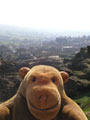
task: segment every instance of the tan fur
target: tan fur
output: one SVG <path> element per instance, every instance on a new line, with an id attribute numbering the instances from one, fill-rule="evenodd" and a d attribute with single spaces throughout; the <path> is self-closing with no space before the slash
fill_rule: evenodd
<path id="1" fill-rule="evenodd" d="M 65 72 L 60 72 L 56 69 L 52 67 L 48 66 L 40 65 L 38 66 L 36 66 L 31 69 L 30 69 L 26 67 L 20 69 L 19 72 L 20 75 L 23 79 L 17 92 L 15 96 L 5 102 L 4 101 L 1 105 L 0 103 L 0 120 L 87 120 L 86 116 L 85 115 L 79 106 L 72 100 L 68 97 L 67 96 L 64 90 L 64 86 L 63 83 L 67 82 L 68 78 L 69 80 L 69 75 Z"/>

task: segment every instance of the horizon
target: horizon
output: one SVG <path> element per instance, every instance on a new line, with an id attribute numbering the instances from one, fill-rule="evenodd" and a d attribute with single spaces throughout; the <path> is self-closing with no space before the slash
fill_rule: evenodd
<path id="1" fill-rule="evenodd" d="M 0 24 L 0 31 L 7 32 L 8 30 L 9 34 L 11 31 L 12 33 L 15 32 L 20 32 L 21 34 L 24 33 L 28 34 L 31 33 L 36 33 L 36 34 L 40 33 L 44 33 L 46 35 L 50 34 L 53 38 L 53 35 L 55 38 L 55 36 L 59 37 L 60 36 L 65 37 L 63 36 L 70 37 L 68 36 L 75 37 L 90 36 L 90 31 L 82 31 L 68 30 L 57 30 L 59 31 L 52 30 L 54 31 L 42 29 L 38 29 L 27 27 L 14 25 L 2 24 Z"/>

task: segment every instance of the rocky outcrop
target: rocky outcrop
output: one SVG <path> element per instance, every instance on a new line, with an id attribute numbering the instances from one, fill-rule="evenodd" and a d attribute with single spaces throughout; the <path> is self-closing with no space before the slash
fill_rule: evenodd
<path id="1" fill-rule="evenodd" d="M 16 93 L 17 89 L 18 88 L 21 81 L 17 73 L 13 73 L 13 74 L 10 73 L 6 75 L 5 74 L 1 76 L 0 77 L 0 102 L 4 101 L 11 97 L 12 96 Z"/>
<path id="2" fill-rule="evenodd" d="M 90 46 L 86 47 L 88 48 L 81 48 L 79 54 L 78 52 L 72 60 L 71 68 L 72 67 L 71 69 L 76 70 L 81 70 L 85 68 L 87 68 L 90 62 Z M 87 65 L 87 66 L 85 65 L 86 63 Z"/>
<path id="3" fill-rule="evenodd" d="M 76 54 L 74 58 L 73 58 L 71 63 L 68 65 L 68 67 L 72 72 L 70 73 L 72 73 L 70 77 L 70 81 L 67 83 L 66 87 L 67 91 L 69 94 L 70 95 L 76 95 L 80 93 L 81 92 L 85 92 L 89 90 L 90 90 L 90 46 L 86 47 L 88 48 L 81 48 L 79 53 Z"/>

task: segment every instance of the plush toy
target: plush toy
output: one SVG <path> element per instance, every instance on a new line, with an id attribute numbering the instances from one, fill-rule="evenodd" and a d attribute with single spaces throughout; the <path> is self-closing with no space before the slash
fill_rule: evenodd
<path id="1" fill-rule="evenodd" d="M 60 72 L 56 69 L 54 67 L 42 65 L 37 65 L 39 66 L 36 66 L 31 69 L 24 67 L 19 70 L 19 74 L 23 80 L 22 81 L 18 90 L 15 96 L 5 102 L 4 101 L 1 105 L 0 103 L 0 120 L 87 120 L 87 119 L 84 113 L 78 105 L 72 100 L 67 96 L 65 92 L 63 83 L 65 83 L 68 81 L 69 77 L 68 73 L 61 71 L 63 72 Z"/>

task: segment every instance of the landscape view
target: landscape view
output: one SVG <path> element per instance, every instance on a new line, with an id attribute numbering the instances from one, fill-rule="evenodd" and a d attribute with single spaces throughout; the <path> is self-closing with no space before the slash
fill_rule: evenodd
<path id="1" fill-rule="evenodd" d="M 69 74 L 69 78 L 68 82 L 64 84 L 65 90 L 67 95 L 75 101 L 82 109 L 86 115 L 89 120 L 90 120 L 90 14 L 90 0 L 2 0 L 0 3 L 0 103 L 2 103 L 10 98 L 15 95 L 17 91 L 22 80 L 19 75 L 18 72 L 21 67 L 27 67 L 31 68 L 36 65 L 48 65 L 52 66 L 56 68 L 60 71 L 65 71 Z M 0 115 L 3 113 L 2 111 Z"/>
<path id="2" fill-rule="evenodd" d="M 69 73 L 70 77 L 69 81 L 65 84 L 65 89 L 68 96 L 69 96 L 77 102 L 81 107 L 84 111 L 88 118 L 89 120 L 90 118 L 90 37 L 89 35 L 71 36 L 66 36 L 53 33 L 49 33 L 36 31 L 32 30 L 24 29 L 8 26 L 2 26 L 4 25 L 0 26 L 0 102 L 2 102 L 6 100 L 15 94 L 20 84 L 21 80 L 18 74 L 19 67 L 20 68 L 25 66 L 28 67 L 33 67 L 33 66 L 42 64 L 45 65 L 50 65 L 55 67 L 59 70 L 61 71 L 65 71 Z"/>

